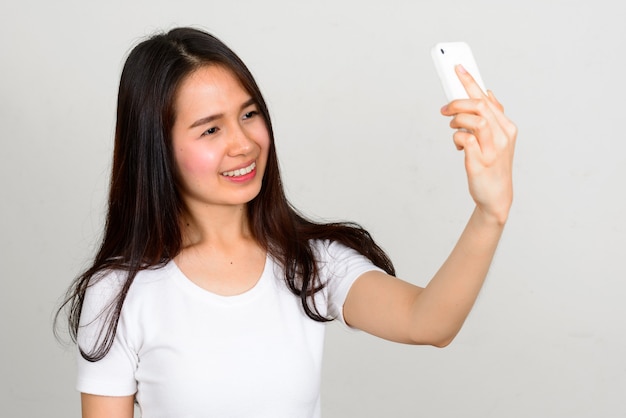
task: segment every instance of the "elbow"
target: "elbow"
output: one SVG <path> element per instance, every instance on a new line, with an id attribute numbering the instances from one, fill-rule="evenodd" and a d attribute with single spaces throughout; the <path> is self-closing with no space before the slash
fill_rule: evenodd
<path id="1" fill-rule="evenodd" d="M 451 344 L 455 338 L 458 332 L 452 332 L 432 331 L 432 332 L 423 333 L 425 332 L 413 333 L 410 339 L 412 345 L 427 345 L 432 346 L 438 348 L 444 348 Z"/>
<path id="2" fill-rule="evenodd" d="M 451 344 L 454 339 L 454 336 L 452 336 L 452 337 L 444 339 L 440 339 L 431 343 L 430 345 L 435 347 L 438 348 L 444 348 Z"/>

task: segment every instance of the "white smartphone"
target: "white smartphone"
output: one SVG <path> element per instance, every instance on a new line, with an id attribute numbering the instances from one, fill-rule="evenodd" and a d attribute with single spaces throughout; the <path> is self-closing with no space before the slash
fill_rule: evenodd
<path id="1" fill-rule="evenodd" d="M 455 66 L 460 63 L 473 77 L 484 92 L 486 92 L 485 86 L 479 72 L 478 67 L 469 46 L 464 42 L 444 42 L 436 44 L 431 50 L 431 53 L 434 64 L 444 89 L 448 101 L 459 99 L 468 98 L 468 95 L 455 72 Z"/>

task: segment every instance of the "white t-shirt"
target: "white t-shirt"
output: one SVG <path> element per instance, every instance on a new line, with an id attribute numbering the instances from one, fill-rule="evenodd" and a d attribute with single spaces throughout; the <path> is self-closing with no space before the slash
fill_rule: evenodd
<path id="1" fill-rule="evenodd" d="M 126 396 L 135 394 L 144 418 L 238 417 L 279 418 L 320 417 L 320 379 L 325 325 L 307 318 L 298 298 L 289 291 L 284 281 L 281 267 L 267 257 L 263 273 L 254 287 L 245 293 L 234 296 L 220 296 L 202 289 L 186 278 L 173 261 L 161 268 L 141 271 L 131 286 L 123 306 L 115 340 L 108 354 L 99 362 L 88 362 L 78 355 L 78 377 L 77 388 L 80 392 L 109 396 Z M 314 246 L 322 280 L 328 286 L 315 297 L 319 313 L 343 320 L 342 307 L 351 285 L 362 273 L 378 269 L 367 258 L 342 245 L 325 241 L 315 241 Z M 99 319 L 95 319 L 123 283 L 126 274 L 112 271 L 86 291 L 77 342 L 87 351 L 93 346 L 100 327 Z"/>

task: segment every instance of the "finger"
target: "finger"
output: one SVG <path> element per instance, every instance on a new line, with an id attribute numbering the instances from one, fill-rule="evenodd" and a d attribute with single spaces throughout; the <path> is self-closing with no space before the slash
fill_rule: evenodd
<path id="1" fill-rule="evenodd" d="M 504 107 L 495 96 L 492 90 L 487 90 L 487 94 L 489 101 L 495 108 L 493 108 L 495 117 L 496 117 L 501 125 L 505 125 L 506 123 L 510 122 L 504 115 Z"/>
<path id="2" fill-rule="evenodd" d="M 503 106 L 495 96 L 492 90 L 487 90 L 487 95 L 490 100 L 496 107 L 499 111 L 504 113 L 504 108 Z"/>
<path id="3" fill-rule="evenodd" d="M 516 136 L 516 127 L 512 123 L 489 97 L 485 96 L 484 98 L 478 99 L 463 99 L 452 101 L 441 109 L 441 113 L 446 116 L 452 116 L 456 117 L 462 114 L 468 114 L 480 116 L 486 120 L 494 132 L 499 129 L 506 133 L 509 138 Z M 481 148 L 484 143 L 486 137 L 479 136 L 479 142 L 481 142 Z M 477 130 L 471 126 L 459 126 L 473 131 Z"/>
<path id="4" fill-rule="evenodd" d="M 488 90 L 488 96 L 492 104 L 496 107 L 497 111 L 494 111 L 494 116 L 499 124 L 507 135 L 510 138 L 514 141 L 517 135 L 517 128 L 515 124 L 504 114 L 504 107 L 495 96 L 491 90 Z"/>
<path id="5" fill-rule="evenodd" d="M 470 98 L 480 98 L 487 97 L 485 93 L 478 84 L 475 80 L 473 76 L 460 64 L 455 66 L 455 71 L 459 79 L 463 85 Z"/>
<path id="6" fill-rule="evenodd" d="M 463 130 L 457 130 L 453 135 L 453 141 L 456 148 L 456 149 L 460 151 L 464 149 L 466 145 L 469 141 L 472 135 L 470 132 Z"/>
<path id="7" fill-rule="evenodd" d="M 468 173 L 474 170 L 476 162 L 481 160 L 481 150 L 478 142 L 476 136 L 469 132 L 458 130 L 453 136 L 453 140 L 457 150 L 463 150 L 465 153 L 465 162 Z"/>
<path id="8" fill-rule="evenodd" d="M 456 148 L 460 151 L 464 151 L 465 168 L 469 177 L 475 174 L 481 165 L 480 161 L 482 160 L 480 148 L 475 136 L 470 133 L 462 131 L 457 131 L 453 137 Z"/>
<path id="9" fill-rule="evenodd" d="M 483 116 L 465 113 L 455 115 L 450 122 L 450 127 L 454 129 L 463 129 L 476 135 L 480 136 L 485 133 L 485 131 L 488 127 L 487 121 Z"/>
<path id="10" fill-rule="evenodd" d="M 492 103 L 489 98 L 486 96 L 482 98 L 462 99 L 454 100 L 442 107 L 441 112 L 444 116 L 453 116 L 460 113 L 464 113 L 481 114 L 485 115 L 489 112 L 497 111 L 496 105 Z"/>
<path id="11" fill-rule="evenodd" d="M 494 155 L 495 151 L 494 144 L 494 136 L 493 127 L 490 123 L 490 118 L 479 115 L 465 113 L 461 113 L 452 118 L 450 122 L 450 127 L 454 129 L 463 130 L 473 135 L 477 143 L 485 157 L 490 158 Z"/>
<path id="12" fill-rule="evenodd" d="M 444 116 L 453 116 L 460 113 L 481 114 L 490 111 L 488 101 L 490 100 L 487 98 L 482 98 L 480 99 L 460 99 L 454 100 L 442 107 L 441 112 Z M 496 106 L 492 104 L 491 106 Z"/>

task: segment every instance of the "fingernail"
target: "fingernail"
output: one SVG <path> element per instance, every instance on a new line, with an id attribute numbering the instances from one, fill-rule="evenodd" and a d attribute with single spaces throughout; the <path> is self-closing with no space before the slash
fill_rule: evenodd
<path id="1" fill-rule="evenodd" d="M 460 64 L 458 64 L 458 68 L 460 73 L 467 74 L 467 70 Z"/>
<path id="2" fill-rule="evenodd" d="M 445 105 L 441 108 L 441 112 L 446 112 L 448 108 L 448 105 L 447 104 Z"/>

